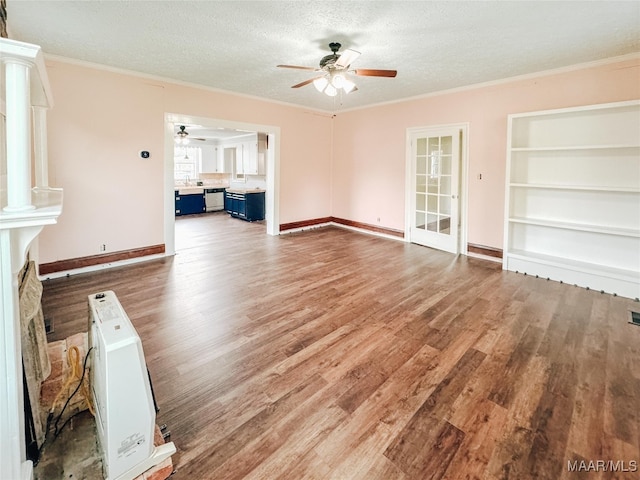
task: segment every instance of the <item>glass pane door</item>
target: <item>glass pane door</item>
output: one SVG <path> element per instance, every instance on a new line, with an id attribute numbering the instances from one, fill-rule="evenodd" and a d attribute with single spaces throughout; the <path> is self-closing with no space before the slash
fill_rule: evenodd
<path id="1" fill-rule="evenodd" d="M 414 155 L 414 195 L 413 210 L 412 241 L 434 247 L 457 252 L 457 228 L 458 224 L 457 215 L 457 192 L 459 164 L 459 131 L 455 129 L 451 132 L 439 132 L 415 134 L 412 140 Z"/>

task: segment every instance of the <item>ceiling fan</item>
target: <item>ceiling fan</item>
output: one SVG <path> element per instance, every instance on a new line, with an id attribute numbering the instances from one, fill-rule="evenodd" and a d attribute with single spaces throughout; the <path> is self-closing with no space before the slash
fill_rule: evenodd
<path id="1" fill-rule="evenodd" d="M 189 141 L 190 139 L 188 138 L 189 134 L 186 130 L 186 126 L 182 125 L 181 125 L 176 133 L 176 135 L 175 139 L 176 143 L 185 145 L 190 142 Z M 205 141 L 207 140 L 204 138 L 190 137 L 194 140 Z"/>
<path id="2" fill-rule="evenodd" d="M 350 65 L 360 56 L 360 52 L 348 48 L 341 53 L 337 53 L 341 47 L 341 43 L 333 42 L 329 44 L 332 54 L 324 56 L 319 63 L 319 67 L 310 67 L 290 65 L 277 65 L 277 67 L 307 70 L 318 72 L 322 72 L 322 75 L 306 80 L 291 87 L 292 88 L 298 88 L 313 83 L 317 90 L 331 96 L 337 95 L 338 91 L 342 90 L 346 93 L 357 90 L 355 83 L 349 78 L 347 74 L 359 76 L 390 77 L 394 77 L 398 74 L 396 70 L 369 69 L 349 69 Z"/>

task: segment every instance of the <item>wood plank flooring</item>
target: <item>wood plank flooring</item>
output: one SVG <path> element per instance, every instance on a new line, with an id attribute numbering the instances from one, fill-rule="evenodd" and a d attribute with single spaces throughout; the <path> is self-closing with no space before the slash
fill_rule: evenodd
<path id="1" fill-rule="evenodd" d="M 45 316 L 54 319 L 55 329 L 50 341 L 87 329 L 87 295 L 104 290 L 114 290 L 141 336 L 160 411 L 157 421 L 168 425 L 177 449 L 175 479 L 582 479 L 639 478 L 640 444 L 640 328 L 628 324 L 629 309 L 640 310 L 639 302 L 501 270 L 499 264 L 330 227 L 274 237 L 266 236 L 264 224 L 251 224 L 217 213 L 177 218 L 177 256 L 126 267 L 46 281 L 43 299 Z"/>

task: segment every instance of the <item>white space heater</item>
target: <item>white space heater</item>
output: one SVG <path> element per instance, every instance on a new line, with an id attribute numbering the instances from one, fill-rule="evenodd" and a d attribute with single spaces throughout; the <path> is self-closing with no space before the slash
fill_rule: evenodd
<path id="1" fill-rule="evenodd" d="M 140 338 L 113 291 L 106 291 L 89 296 L 89 341 L 92 348 L 90 356 L 91 374 L 90 378 L 95 407 L 98 443 L 101 450 L 105 480 L 131 480 L 176 452 L 173 442 L 154 447 L 154 436 L 156 412 Z"/>

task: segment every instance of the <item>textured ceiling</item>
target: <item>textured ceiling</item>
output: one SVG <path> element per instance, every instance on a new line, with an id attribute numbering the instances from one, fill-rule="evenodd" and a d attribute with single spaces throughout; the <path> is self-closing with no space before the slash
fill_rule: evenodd
<path id="1" fill-rule="evenodd" d="M 47 1 L 7 0 L 9 33 L 11 38 L 41 45 L 47 53 L 332 112 L 606 58 L 640 51 L 640 2 L 634 1 L 480 1 L 464 2 L 440 1 L 112 1 Z M 362 53 L 352 67 L 399 70 L 396 78 L 357 77 L 358 91 L 333 99 L 317 92 L 312 85 L 293 90 L 290 86 L 313 77 L 315 72 L 276 68 L 277 63 L 316 67 L 321 57 L 330 53 L 327 45 L 334 40 Z"/>

